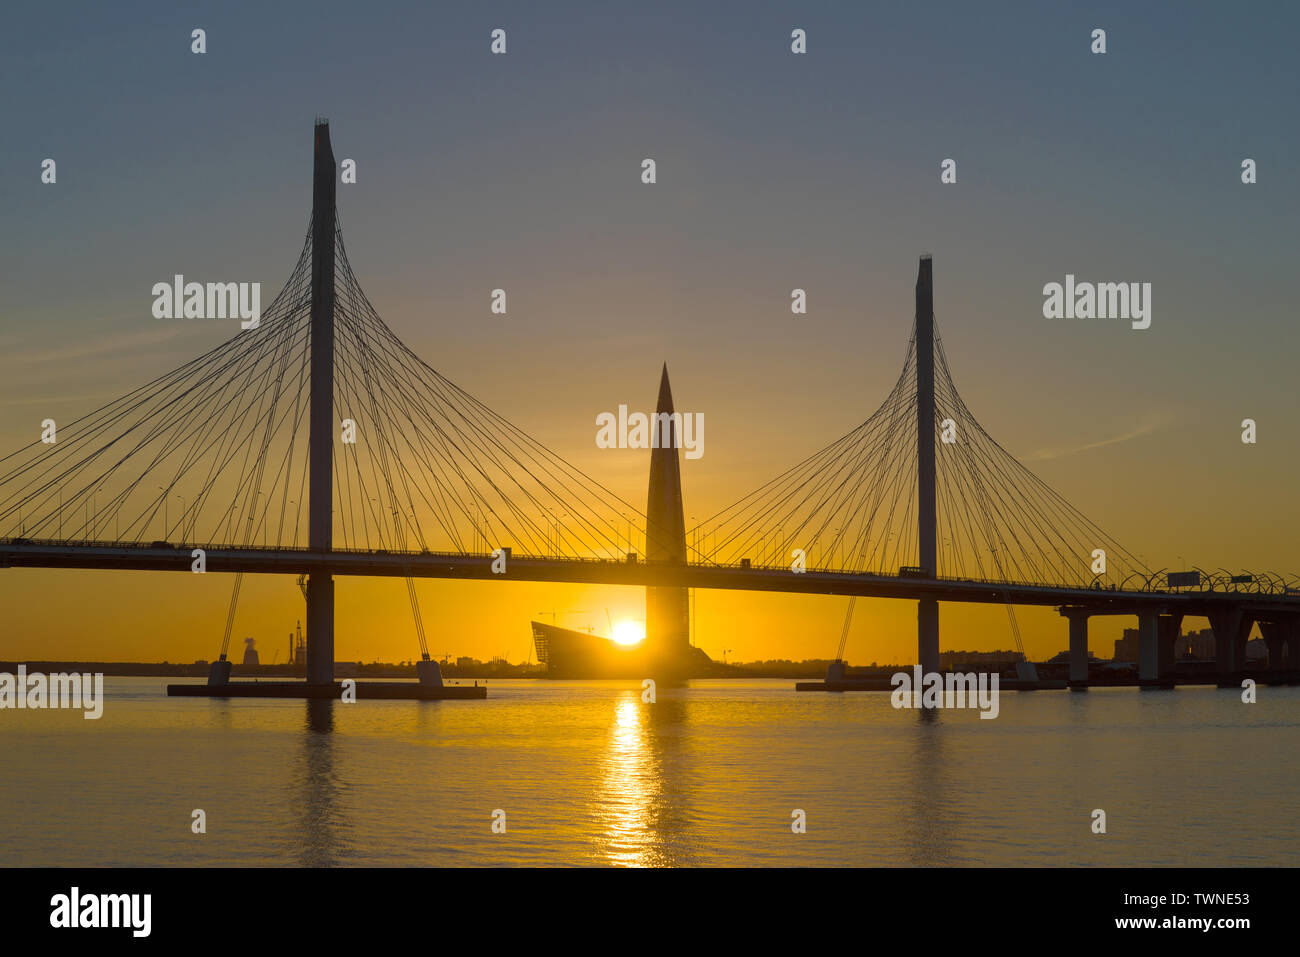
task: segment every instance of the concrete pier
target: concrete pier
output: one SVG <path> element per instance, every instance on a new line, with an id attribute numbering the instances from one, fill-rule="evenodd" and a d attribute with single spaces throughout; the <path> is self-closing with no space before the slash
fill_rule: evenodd
<path id="1" fill-rule="evenodd" d="M 444 683 L 439 662 L 428 659 L 416 663 L 418 680 L 421 685 L 440 688 L 444 687 Z"/>
<path id="2" fill-rule="evenodd" d="M 314 573 L 308 577 L 306 600 L 306 677 L 308 682 L 327 685 L 334 680 L 334 578 L 329 573 Z"/>
<path id="3" fill-rule="evenodd" d="M 1138 613 L 1139 630 L 1139 685 L 1143 687 L 1153 687 L 1172 686 L 1161 683 L 1168 673 L 1161 675 L 1160 622 L 1161 615 L 1158 609 L 1144 609 Z"/>
<path id="4" fill-rule="evenodd" d="M 220 685 L 198 684 L 168 684 L 167 696 L 230 698 L 236 697 L 318 699 L 341 699 L 343 692 L 343 682 L 317 683 L 308 682 L 243 681 Z M 434 685 L 406 682 L 355 682 L 356 700 L 462 700 L 485 699 L 487 695 L 486 685 Z"/>
<path id="5" fill-rule="evenodd" d="M 1087 690 L 1089 677 L 1088 638 L 1088 613 L 1081 609 L 1062 609 L 1062 613 L 1069 621 L 1069 663 L 1068 686 L 1074 690 Z"/>
<path id="6" fill-rule="evenodd" d="M 1230 606 L 1211 612 L 1208 616 L 1214 635 L 1217 666 L 1220 687 L 1234 687 L 1240 683 L 1240 674 L 1246 667 L 1245 654 L 1247 640 L 1255 620 L 1239 607 Z"/>

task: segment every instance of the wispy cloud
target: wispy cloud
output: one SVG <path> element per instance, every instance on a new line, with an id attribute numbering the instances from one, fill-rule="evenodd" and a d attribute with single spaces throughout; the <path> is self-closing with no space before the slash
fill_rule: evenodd
<path id="1" fill-rule="evenodd" d="M 5 400 L 5 406 L 40 405 L 50 406 L 58 403 L 78 403 L 85 404 L 90 403 L 101 404 L 117 397 L 118 393 L 110 391 L 73 395 L 61 395 L 57 396 L 43 395 L 34 395 Z"/>
<path id="2" fill-rule="evenodd" d="M 93 340 L 74 339 L 51 349 L 48 341 L 33 342 L 31 351 L 24 351 L 22 345 L 17 345 L 14 336 L 5 341 L 4 359 L 26 363 L 62 362 L 109 354 L 120 356 L 127 353 L 160 346 L 174 339 L 191 328 L 177 323 L 169 323 L 164 326 L 112 335 Z"/>
<path id="3" fill-rule="evenodd" d="M 1152 433 L 1164 427 L 1168 423 L 1164 413 L 1157 413 L 1130 430 L 1114 436 L 1079 445 L 1039 449 L 1024 456 L 1024 461 L 1039 461 L 1059 458 L 1129 441 Z"/>

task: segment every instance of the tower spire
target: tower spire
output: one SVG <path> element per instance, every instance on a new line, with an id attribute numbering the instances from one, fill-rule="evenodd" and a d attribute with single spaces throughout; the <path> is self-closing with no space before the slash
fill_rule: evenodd
<path id="1" fill-rule="evenodd" d="M 662 369 L 655 415 L 651 423 L 652 434 L 657 440 L 652 445 L 648 490 L 646 533 L 646 559 L 648 563 L 685 563 L 687 558 L 682 490 L 678 447 L 680 443 L 680 420 L 675 414 L 666 361 Z M 669 673 L 685 664 L 690 640 L 688 593 L 686 588 L 675 586 L 648 586 L 646 592 L 646 627 L 647 645 L 656 661 Z"/>

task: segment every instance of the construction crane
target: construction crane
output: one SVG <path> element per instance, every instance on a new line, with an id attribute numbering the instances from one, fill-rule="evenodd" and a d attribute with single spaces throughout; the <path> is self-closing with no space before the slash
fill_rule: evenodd
<path id="1" fill-rule="evenodd" d="M 562 613 L 554 611 L 540 611 L 536 614 L 540 616 L 548 615 L 552 617 L 552 625 L 557 624 L 557 616 L 561 614 L 566 615 L 589 614 L 588 610 L 570 610 Z M 589 624 L 587 628 L 589 634 L 592 630 Z"/>

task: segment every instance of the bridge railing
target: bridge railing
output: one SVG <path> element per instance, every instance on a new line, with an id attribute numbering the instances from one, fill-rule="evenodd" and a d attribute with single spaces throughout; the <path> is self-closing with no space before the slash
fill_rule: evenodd
<path id="1" fill-rule="evenodd" d="M 1202 582 L 1210 587 L 1173 590 L 1156 586 L 1157 573 L 1147 577 L 1140 588 L 1125 588 L 1126 583 L 1071 582 L 984 578 L 942 575 L 926 578 L 931 581 L 981 585 L 996 588 L 1038 588 L 1077 591 L 1185 595 L 1266 595 L 1300 599 L 1300 578 L 1269 573 L 1250 573 L 1251 582 L 1225 572 L 1220 575 L 1205 575 Z M 131 541 L 12 537 L 0 539 L 0 547 L 24 545 L 70 549 L 119 549 L 144 551 L 152 548 L 201 549 L 207 552 L 237 551 L 305 554 L 313 551 L 305 546 L 248 547 L 219 543 L 157 541 Z M 791 571 L 788 564 L 758 564 L 744 560 L 721 562 L 709 560 L 680 562 L 646 560 L 644 556 L 633 553 L 621 559 L 598 556 L 577 556 L 518 552 L 511 549 L 511 559 L 561 562 L 595 566 L 622 565 L 631 560 L 640 565 L 722 569 L 768 573 Z M 491 560 L 495 551 L 435 551 L 427 549 L 334 549 L 338 553 L 352 555 L 394 556 L 415 558 L 426 557 Z M 876 571 L 847 567 L 816 567 L 808 570 L 816 573 L 892 580 L 907 577 L 892 571 Z"/>

